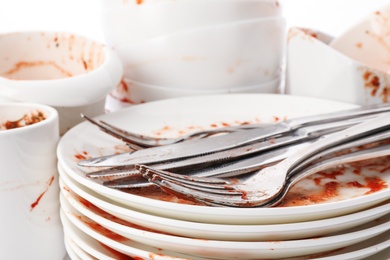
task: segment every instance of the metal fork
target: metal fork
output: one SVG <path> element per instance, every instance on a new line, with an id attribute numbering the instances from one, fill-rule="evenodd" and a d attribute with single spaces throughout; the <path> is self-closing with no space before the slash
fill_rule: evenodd
<path id="1" fill-rule="evenodd" d="M 250 129 L 262 127 L 267 124 L 251 124 L 247 123 L 239 125 L 230 126 L 194 131 L 190 133 L 174 138 L 167 138 L 155 137 L 139 134 L 125 130 L 101 120 L 97 121 L 83 114 L 80 116 L 101 129 L 104 132 L 127 143 L 132 149 L 137 150 L 145 148 L 166 145 L 182 142 L 187 140 L 191 140 L 200 139 L 218 134 L 232 133 L 237 131 Z"/>
<path id="2" fill-rule="evenodd" d="M 197 140 L 191 140 L 174 144 L 148 148 L 132 152 L 127 152 L 96 157 L 78 161 L 77 164 L 83 167 L 96 167 L 100 166 L 107 167 L 112 167 L 128 165 L 129 166 L 137 164 L 150 164 L 159 163 L 190 158 L 197 158 L 202 155 L 225 151 L 257 142 L 269 140 L 278 136 L 287 136 L 298 133 L 300 129 L 311 126 L 360 118 L 364 116 L 374 116 L 380 113 L 385 113 L 390 111 L 389 103 L 380 105 L 371 106 L 312 116 L 290 119 L 276 124 L 272 124 L 268 126 L 229 133 L 212 137 L 212 141 L 205 138 Z"/>
<path id="3" fill-rule="evenodd" d="M 264 153 L 235 161 L 217 166 L 206 167 L 205 169 L 196 170 L 187 175 L 195 179 L 198 177 L 216 177 L 220 178 L 235 177 L 248 174 L 279 162 L 298 150 L 310 145 L 314 140 L 308 142 L 280 148 Z M 348 152 L 352 149 L 359 149 L 359 147 L 369 144 L 373 144 L 377 142 L 382 142 L 390 139 L 390 131 L 369 137 L 346 143 L 326 150 L 311 157 L 309 161 L 305 161 L 305 164 L 311 163 L 319 160 L 327 156 L 342 152 Z M 146 187 L 151 186 L 155 184 L 140 176 L 141 172 L 133 168 L 132 175 L 123 177 L 116 178 L 115 179 L 102 182 L 104 186 L 117 189 L 126 189 Z M 289 175 L 289 176 L 302 168 L 297 166 Z M 153 166 L 147 166 L 154 170 L 164 170 Z M 108 173 L 108 177 L 112 174 Z"/>
<path id="4" fill-rule="evenodd" d="M 275 163 L 285 158 L 301 147 L 309 145 L 313 141 L 324 135 L 347 128 L 349 126 L 362 122 L 363 118 L 356 119 L 307 127 L 297 130 L 299 133 L 289 136 L 282 136 L 274 138 L 268 142 L 260 142 L 229 150 L 182 160 L 170 162 L 153 164 L 147 164 L 152 168 L 160 170 L 168 170 L 187 175 L 220 177 L 237 176 L 255 171 Z M 99 178 L 104 180 L 103 185 L 111 188 L 124 189 L 144 187 L 149 186 L 154 184 L 143 178 L 139 178 L 140 172 L 132 166 L 119 166 L 87 173 L 86 176 L 93 179 Z"/>
<path id="5" fill-rule="evenodd" d="M 147 166 L 138 166 L 138 169 L 144 173 L 144 177 L 150 181 L 158 185 L 163 189 L 174 194 L 213 205 L 219 205 L 237 207 L 254 207 L 275 205 L 282 199 L 293 184 L 302 179 L 321 170 L 344 163 L 384 156 L 390 154 L 390 145 L 379 145 L 375 147 L 360 150 L 343 155 L 320 161 L 311 166 L 310 163 L 302 164 L 314 156 L 318 153 L 321 152 L 326 154 L 326 150 L 332 150 L 343 144 L 363 138 L 372 137 L 376 134 L 379 136 L 390 129 L 390 112 L 336 133 L 327 136 L 309 146 L 295 153 L 279 163 L 261 170 L 257 172 L 248 178 L 242 181 L 236 179 L 232 181 L 220 179 L 212 178 L 190 177 L 153 169 Z M 294 172 L 294 169 L 302 169 L 298 172 Z"/>
<path id="6" fill-rule="evenodd" d="M 297 130 L 299 134 L 274 138 L 269 142 L 251 144 L 226 151 L 219 152 L 182 160 L 170 162 L 153 164 L 148 164 L 151 168 L 159 170 L 166 170 L 191 176 L 214 177 L 233 177 L 253 172 L 278 162 L 290 155 L 296 150 L 308 145 L 320 137 L 327 134 L 344 129 L 355 124 L 362 122 L 365 117 L 355 119 L 307 127 Z M 139 176 L 143 174 L 132 166 L 120 166 L 91 172 L 86 174 L 87 177 L 94 179 L 98 178 L 105 179 L 102 184 L 107 187 L 119 189 L 125 189 L 146 187 L 154 184 Z"/>
<path id="7" fill-rule="evenodd" d="M 241 175 L 255 171 L 280 161 L 290 155 L 296 150 L 308 145 L 315 140 L 324 135 L 347 128 L 349 126 L 362 122 L 361 118 L 358 119 L 307 127 L 298 130 L 299 134 L 288 136 L 283 136 L 272 139 L 271 143 L 267 142 L 256 143 L 240 147 L 234 149 L 177 161 L 147 165 L 154 169 L 174 171 L 174 172 L 192 176 L 213 177 L 231 177 Z M 144 179 L 138 177 L 141 173 L 132 166 L 120 166 L 87 173 L 86 176 L 94 179 L 97 178 L 107 179 L 103 183 L 104 186 L 122 189 L 136 188 L 149 186 L 154 184 Z"/>
<path id="8" fill-rule="evenodd" d="M 205 168 L 195 169 L 189 169 L 188 172 L 182 169 L 179 173 L 188 176 L 211 177 L 234 177 L 250 173 L 276 163 L 284 159 L 295 151 L 301 147 L 309 146 L 311 142 L 307 142 L 281 148 L 247 158 L 237 160 L 233 162 L 224 163 L 220 165 L 211 164 L 211 165 L 206 164 Z M 127 189 L 153 186 L 155 184 L 142 177 L 142 173 L 133 167 L 131 170 L 125 171 L 118 169 L 111 170 L 111 169 L 94 172 L 87 174 L 88 177 L 97 178 L 102 178 L 103 175 L 110 180 L 102 181 L 104 186 L 117 189 Z M 173 164 L 152 165 L 148 166 L 154 169 L 163 170 Z"/>

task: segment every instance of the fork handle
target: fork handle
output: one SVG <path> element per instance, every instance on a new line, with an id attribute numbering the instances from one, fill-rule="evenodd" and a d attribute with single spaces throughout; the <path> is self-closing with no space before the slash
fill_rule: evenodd
<path id="1" fill-rule="evenodd" d="M 315 142 L 310 146 L 298 151 L 283 161 L 282 163 L 285 164 L 288 173 L 295 167 L 299 164 L 317 153 L 346 142 L 362 137 L 381 130 L 390 129 L 390 113 L 388 112 L 374 118 L 353 126 L 346 129 L 329 135 Z"/>

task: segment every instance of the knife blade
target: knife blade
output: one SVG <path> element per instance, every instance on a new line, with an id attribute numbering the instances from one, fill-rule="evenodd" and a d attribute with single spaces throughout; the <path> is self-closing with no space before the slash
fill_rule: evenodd
<path id="1" fill-rule="evenodd" d="M 381 113 L 386 112 L 390 110 L 390 104 L 382 104 L 363 108 L 358 108 L 325 114 L 298 118 L 288 120 L 272 125 L 257 129 L 251 129 L 214 137 L 207 139 L 194 140 L 176 144 L 144 149 L 133 152 L 97 157 L 85 160 L 79 161 L 77 165 L 87 167 L 95 166 L 111 167 L 127 165 L 158 163 L 200 156 L 239 147 L 256 142 L 265 141 L 270 138 L 288 134 L 305 127 L 335 122 L 343 123 L 349 120 L 365 120 L 365 118 Z"/>
<path id="2" fill-rule="evenodd" d="M 290 146 L 273 149 L 272 151 L 266 152 L 243 159 L 224 164 L 211 168 L 207 168 L 207 170 L 192 170 L 190 173 L 191 176 L 208 177 L 234 177 L 255 171 L 281 161 L 298 149 L 306 147 L 312 143 L 311 141 L 295 144 Z M 139 173 L 138 175 L 132 174 L 128 176 L 117 178 L 113 180 L 104 181 L 103 185 L 107 187 L 119 189 L 128 189 L 146 187 L 152 186 L 154 184 L 150 182 Z M 162 165 L 152 167 L 156 169 L 166 170 L 170 170 L 168 163 L 167 168 Z"/>
<path id="3" fill-rule="evenodd" d="M 251 156 L 247 158 L 235 160 L 231 162 L 211 166 L 204 169 L 187 172 L 183 173 L 191 176 L 204 177 L 237 177 L 243 180 L 247 177 L 242 177 L 243 174 L 248 174 L 279 162 L 289 156 L 301 149 L 305 148 L 315 142 L 319 138 L 315 138 L 308 141 L 297 143 L 279 148 L 273 149 L 269 151 Z M 359 147 L 369 144 L 372 146 L 380 145 L 390 139 L 390 132 L 386 130 L 368 137 L 363 137 L 323 151 L 315 155 L 308 160 L 305 161 L 288 174 L 292 177 L 304 167 L 310 166 L 317 160 L 323 160 L 336 154 L 344 151 L 348 153 Z M 138 175 L 132 175 L 115 179 L 115 180 L 104 181 L 103 185 L 111 188 L 122 189 L 128 189 L 152 186 L 154 184 L 150 182 L 139 173 Z M 164 169 L 163 164 L 157 169 L 166 170 L 170 169 Z"/>

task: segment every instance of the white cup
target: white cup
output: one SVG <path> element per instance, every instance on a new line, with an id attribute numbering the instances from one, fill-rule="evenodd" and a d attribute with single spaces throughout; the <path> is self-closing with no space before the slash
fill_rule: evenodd
<path id="1" fill-rule="evenodd" d="M 59 194 L 58 173 L 56 169 L 56 147 L 59 140 L 59 121 L 57 111 L 49 106 L 29 103 L 2 103 L 0 107 L 0 163 L 1 167 L 0 176 L 0 259 L 44 259 L 61 260 L 65 255 L 62 227 L 59 216 Z M 40 111 L 44 116 L 44 120 L 33 124 L 6 130 L 6 123 L 10 121 L 16 121 L 26 116 L 31 119 L 32 114 L 37 115 Z"/>
<path id="2" fill-rule="evenodd" d="M 0 96 L 16 101 L 38 103 L 60 108 L 60 130 L 62 134 L 81 121 L 80 113 L 91 112 L 91 107 L 98 108 L 89 116 L 94 116 L 104 112 L 104 98 L 121 80 L 123 72 L 122 64 L 118 56 L 108 47 L 95 41 L 74 34 L 62 32 L 44 32 L 30 31 L 5 34 L 0 35 Z M 67 118 L 61 115 L 67 113 Z M 71 114 L 72 118 L 68 120 Z"/>

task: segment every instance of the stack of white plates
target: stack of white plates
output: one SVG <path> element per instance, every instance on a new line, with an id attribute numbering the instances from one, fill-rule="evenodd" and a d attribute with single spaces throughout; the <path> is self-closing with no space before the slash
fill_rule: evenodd
<path id="1" fill-rule="evenodd" d="M 85 122 L 68 131 L 58 145 L 58 153 L 61 190 L 61 211 L 69 256 L 73 259 L 123 259 L 134 257 L 145 259 L 327 259 L 360 259 L 380 253 L 375 259 L 388 259 L 390 252 L 390 159 L 382 158 L 343 166 L 310 176 L 293 187 L 285 200 L 283 207 L 267 208 L 239 208 L 211 207 L 191 204 L 164 193 L 156 187 L 132 190 L 116 190 L 105 187 L 98 181 L 85 177 L 85 173 L 97 169 L 79 167 L 76 162 L 81 159 L 127 151 L 126 144 L 102 132 L 94 126 Z M 166 100 L 139 105 L 98 117 L 106 121 L 138 133 L 173 136 L 191 129 L 244 122 L 267 122 L 311 114 L 340 110 L 355 107 L 348 104 L 311 98 L 277 95 L 231 94 Z"/>

